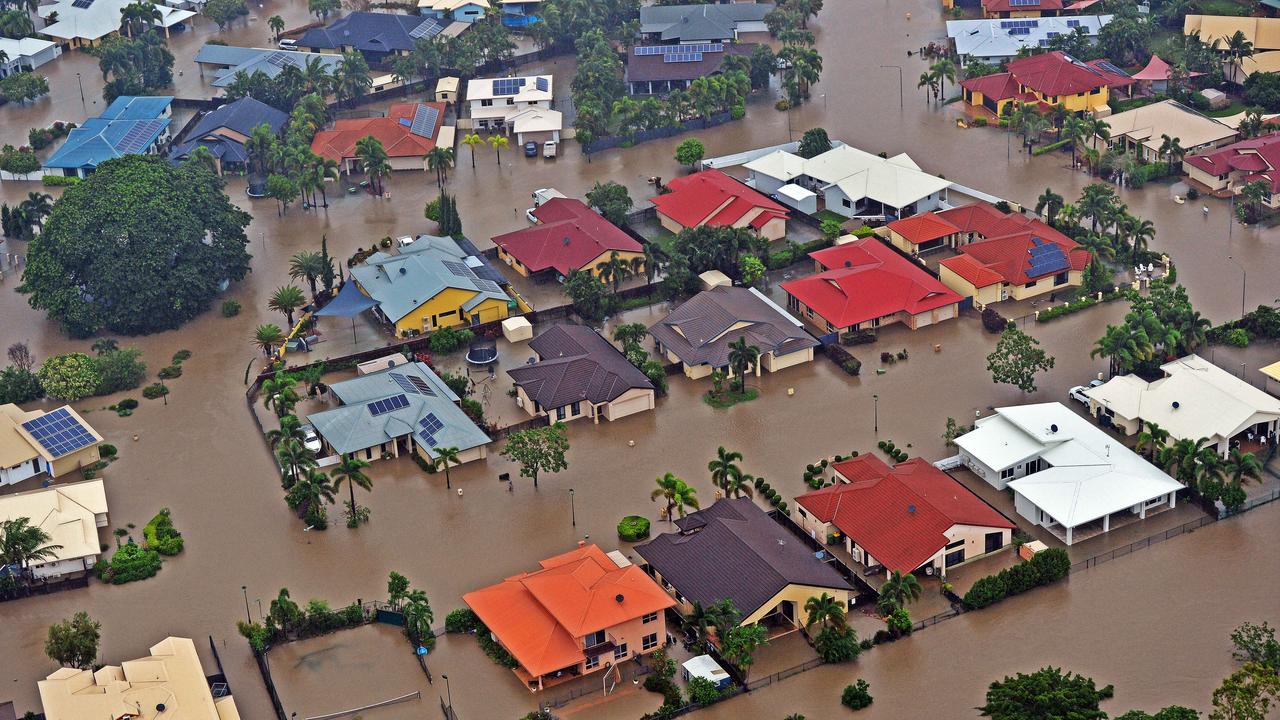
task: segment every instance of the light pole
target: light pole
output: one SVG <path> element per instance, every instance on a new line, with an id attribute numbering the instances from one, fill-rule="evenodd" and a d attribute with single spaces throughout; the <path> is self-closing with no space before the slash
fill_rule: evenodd
<path id="1" fill-rule="evenodd" d="M 881 69 L 891 68 L 897 70 L 899 75 L 899 87 L 900 109 L 904 109 L 904 96 L 903 85 L 904 81 L 903 76 L 903 68 L 899 65 L 881 65 Z"/>
<path id="2" fill-rule="evenodd" d="M 256 602 L 259 610 L 260 620 L 264 619 L 262 605 L 260 598 L 256 598 Z"/>
<path id="3" fill-rule="evenodd" d="M 252 625 L 252 620 L 251 616 L 249 603 L 247 595 L 247 586 L 242 585 L 242 592 L 244 596 L 246 615 L 247 621 Z"/>
<path id="4" fill-rule="evenodd" d="M 569 494 L 571 502 L 571 508 L 572 526 L 576 528 L 576 509 L 574 500 L 575 496 L 575 492 L 573 488 L 569 488 Z"/>
<path id="5" fill-rule="evenodd" d="M 1245 314 L 1247 282 L 1247 270 L 1243 264 L 1238 261 L 1232 256 L 1228 256 L 1227 259 L 1232 261 L 1242 271 L 1241 309 L 1241 317 L 1243 318 Z"/>
<path id="6" fill-rule="evenodd" d="M 81 73 L 77 72 L 76 74 L 80 95 L 82 102 L 82 108 L 87 116 L 87 105 L 85 99 L 81 78 Z"/>
<path id="7" fill-rule="evenodd" d="M 449 681 L 449 675 L 441 673 L 441 677 L 445 680 L 446 684 L 448 700 L 448 705 L 451 716 L 453 712 L 452 704 L 451 691 L 451 687 Z"/>
<path id="8" fill-rule="evenodd" d="M 877 436 L 878 434 L 878 394 L 873 394 L 873 415 L 874 431 Z"/>

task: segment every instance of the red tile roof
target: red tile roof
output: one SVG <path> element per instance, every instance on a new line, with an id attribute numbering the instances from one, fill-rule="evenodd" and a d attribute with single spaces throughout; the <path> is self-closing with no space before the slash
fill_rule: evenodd
<path id="1" fill-rule="evenodd" d="M 540 223 L 530 228 L 497 236 L 491 239 L 497 246 L 516 258 L 532 272 L 553 269 L 562 275 L 567 275 L 571 270 L 581 269 L 603 254 L 613 251 L 638 253 L 644 251 L 639 242 L 576 199 L 555 198 L 538 207 L 533 213 Z"/>
<path id="2" fill-rule="evenodd" d="M 432 102 L 428 103 L 397 103 L 389 107 L 387 117 L 337 120 L 333 129 L 318 131 L 313 140 L 312 149 L 316 154 L 339 162 L 347 158 L 354 158 L 356 141 L 370 134 L 382 143 L 389 157 L 423 157 L 436 146 L 445 113 L 445 104 Z M 436 109 L 434 126 L 430 130 L 430 137 L 425 137 L 411 132 L 412 119 L 420 106 Z"/>
<path id="3" fill-rule="evenodd" d="M 1003 100 L 1017 96 L 1020 92 L 1018 84 L 1013 78 L 1012 73 L 1004 72 L 964 80 L 960 83 L 963 88 L 972 92 L 977 92 L 994 101 Z"/>
<path id="4" fill-rule="evenodd" d="M 987 12 L 1003 12 L 1037 10 L 1044 11 L 1058 11 L 1063 9 L 1064 4 L 1063 0 L 1039 0 L 1039 2 L 1028 5 L 1023 3 L 1013 7 L 1011 0 L 982 0 L 983 9 Z"/>
<path id="5" fill-rule="evenodd" d="M 1004 279 L 1000 274 L 987 267 L 973 257 L 963 254 L 941 260 L 940 265 L 946 267 L 977 288 L 982 288 L 1001 283 Z"/>
<path id="6" fill-rule="evenodd" d="M 981 202 L 974 202 L 965 205 L 933 213 L 939 218 L 945 220 L 964 232 L 976 232 L 985 237 L 991 237 L 1006 233 L 1004 224 L 1010 216 L 1002 212 L 989 203 Z"/>
<path id="7" fill-rule="evenodd" d="M 964 232 L 975 232 L 984 239 L 958 247 L 960 255 L 939 262 L 976 287 L 985 287 L 1002 281 L 1012 284 L 1025 284 L 1048 273 L 1031 276 L 1026 273 L 1030 268 L 1030 253 L 1037 240 L 1058 245 L 1067 257 L 1072 270 L 1082 270 L 1089 262 L 1090 254 L 1067 236 L 1040 220 L 1015 213 L 1002 213 L 990 204 L 977 202 L 937 213 Z"/>
<path id="8" fill-rule="evenodd" d="M 718 170 L 707 170 L 671 180 L 666 187 L 671 191 L 650 199 L 658 211 L 685 227 L 694 227 L 704 224 L 712 226 L 731 226 L 753 209 L 760 209 L 762 217 L 754 218 L 750 224 L 757 229 L 770 219 L 788 217 L 785 207 Z"/>
<path id="9" fill-rule="evenodd" d="M 464 595 L 464 601 L 531 675 L 538 676 L 580 663 L 585 659 L 580 639 L 590 633 L 611 628 L 674 605 L 675 601 L 636 565 L 620 567 L 597 546 L 589 545 L 540 562 L 541 570 L 516 575 L 497 584 Z"/>
<path id="10" fill-rule="evenodd" d="M 1031 251 L 1038 241 L 1057 244 L 1066 256 L 1071 270 L 1083 270 L 1091 256 L 1089 252 L 1080 248 L 1076 243 L 1058 234 L 1057 238 L 1035 231 L 1029 230 L 1011 235 L 974 242 L 960 247 L 960 252 L 970 257 L 987 268 L 1001 275 L 1004 281 L 1013 284 L 1025 284 L 1042 277 L 1064 271 L 1068 268 L 1061 268 L 1048 272 L 1031 273 Z"/>
<path id="11" fill-rule="evenodd" d="M 817 274 L 784 283 L 781 288 L 837 328 L 849 327 L 866 321 L 900 312 L 916 314 L 959 302 L 962 298 L 924 270 L 873 237 L 869 237 L 810 254 L 824 267 L 834 268 Z"/>
<path id="12" fill-rule="evenodd" d="M 1245 140 L 1200 154 L 1185 157 L 1185 162 L 1211 175 L 1222 175 L 1234 170 L 1256 173 L 1245 181 L 1262 180 L 1268 182 L 1272 192 L 1280 192 L 1280 133 L 1273 133 Z"/>
<path id="13" fill-rule="evenodd" d="M 1129 85 L 1134 80 L 1106 61 L 1081 62 L 1060 51 L 1052 51 L 1010 61 L 1007 66 L 1008 72 L 963 81 L 961 86 L 969 90 L 981 92 L 995 101 L 1018 96 L 1018 84 L 1047 97 L 1061 96 L 1093 91 L 1102 86 L 1114 87 Z"/>
<path id="14" fill-rule="evenodd" d="M 891 571 L 912 572 L 946 547 L 949 541 L 945 533 L 954 525 L 1012 529 L 1012 523 L 945 473 L 920 458 L 901 463 L 892 469 L 863 457 L 833 465 L 834 471 L 852 480 L 796 497 L 796 502 L 821 522 L 830 522 Z"/>
<path id="15" fill-rule="evenodd" d="M 940 216 L 930 212 L 926 212 L 888 223 L 887 227 L 913 244 L 918 245 L 959 232 L 959 228 Z"/>

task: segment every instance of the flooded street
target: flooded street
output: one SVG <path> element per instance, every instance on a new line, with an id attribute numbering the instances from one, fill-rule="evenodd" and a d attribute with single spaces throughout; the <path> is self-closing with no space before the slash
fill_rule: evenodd
<path id="1" fill-rule="evenodd" d="M 881 438 L 931 460 L 951 454 L 940 439 L 948 416 L 964 421 L 994 405 L 1065 399 L 1065 390 L 1106 369 L 1087 349 L 1126 309 L 1114 303 L 1030 329 L 1058 361 L 1032 396 L 991 382 L 984 363 L 995 342 L 973 316 L 913 333 L 895 325 L 875 345 L 852 349 L 865 364 L 861 378 L 848 378 L 825 358 L 755 381 L 762 398 L 724 412 L 699 400 L 707 385 L 677 377 L 656 410 L 607 425 L 573 424 L 568 471 L 544 478 L 538 491 L 519 477 L 512 493 L 496 477 L 517 470 L 497 454 L 452 471 L 458 495 L 405 459 L 374 465 L 372 493 L 357 491 L 373 512 L 369 526 L 306 533 L 284 504 L 273 461 L 244 402 L 245 376 L 261 363 L 249 340 L 256 324 L 282 321 L 265 307 L 268 295 L 287 281 L 288 258 L 328 237 L 331 254 L 342 259 L 384 236 L 435 230 L 422 217 L 422 205 L 438 193 L 429 173 L 394 175 L 388 201 L 331 190 L 327 212 L 292 208 L 281 218 L 271 200 L 249 201 L 237 179 L 228 184 L 231 197 L 256 215 L 249 233 L 254 272 L 227 293 L 245 306 L 239 317 L 222 318 L 214 308 L 181 330 L 132 340 L 154 373 L 180 348 L 193 351 L 166 404 L 146 400 L 131 418 L 99 410 L 126 395 L 89 399 L 75 405 L 121 454 L 105 473 L 112 529 L 145 522 L 166 505 L 187 545 L 154 579 L 121 586 L 102 585 L 0 605 L 0 699 L 15 699 L 19 711 L 37 708 L 36 681 L 55 668 L 42 651 L 47 626 L 84 608 L 103 623 L 102 660 L 137 657 L 166 633 L 216 640 L 243 717 L 268 718 L 272 711 L 248 648 L 233 626 L 246 615 L 241 587 L 246 586 L 254 619 L 283 586 L 300 602 L 319 597 L 334 606 L 384 597 L 387 572 L 396 569 L 429 594 L 439 626 L 464 592 L 529 568 L 585 537 L 614 549 L 618 519 L 627 514 L 659 515 L 649 496 L 655 477 L 670 470 L 691 482 L 705 505 L 715 499 L 705 466 L 719 444 L 745 453 L 744 471 L 765 477 L 789 499 L 803 490 L 802 467 L 824 455 L 871 450 Z M 1201 707 L 1231 665 L 1227 633 L 1242 620 L 1278 620 L 1274 591 L 1280 580 L 1270 549 L 1280 538 L 1280 507 L 1273 505 L 1075 576 L 1068 582 L 929 629 L 915 638 L 873 651 L 856 667 L 816 670 L 699 715 L 773 718 L 804 711 L 812 720 L 839 715 L 838 690 L 859 674 L 869 679 L 876 701 L 865 717 L 971 717 L 988 682 L 1007 672 L 1058 663 L 1118 687 L 1109 711 L 1174 703 Z M 753 99 L 746 120 L 698 134 L 712 156 L 782 142 L 814 125 L 868 152 L 908 152 L 924 169 L 1030 206 L 1047 185 L 1071 200 L 1089 180 L 1057 156 L 1006 158 L 1006 136 L 994 129 L 957 130 L 958 104 L 929 108 L 913 85 L 925 64 L 904 54 L 943 34 L 936 0 L 830 2 L 814 29 L 826 69 L 810 103 L 790 115 L 773 111 L 771 98 Z M 649 193 L 648 176 L 676 174 L 673 139 L 584 158 L 572 142 L 555 161 L 480 150 L 474 171 L 465 147 L 449 180 L 469 236 L 484 249 L 493 235 L 524 226 L 530 191 L 550 185 L 578 197 L 598 181 L 617 180 L 638 200 Z M 1197 307 L 1217 322 L 1239 313 L 1242 275 L 1229 254 L 1249 269 L 1248 305 L 1280 299 L 1278 232 L 1226 225 L 1227 205 L 1211 201 L 1207 218 L 1197 206 L 1173 204 L 1166 186 L 1121 193 L 1131 212 L 1153 220 L 1159 232 L 1151 247 L 1171 253 Z M 538 701 L 463 638 L 448 638 L 431 661 L 433 673 L 450 674 L 455 702 L 462 720 L 517 717 Z M 99 75 L 94 59 L 75 52 L 46 67 L 55 95 L 28 108 L 0 107 L 0 134 L 17 143 L 36 122 L 82 116 L 74 72 Z M 0 283 L 0 346 L 27 340 L 38 359 L 91 345 L 70 339 L 28 307 L 11 272 Z M 354 706 L 341 684 L 309 686 L 298 678 L 308 697 L 286 711 L 310 712 Z M 181 94 L 204 94 L 189 58 L 203 40 L 190 33 L 175 40 Z M 643 692 L 571 717 L 637 717 L 657 697 Z M 290 26 L 306 21 L 305 2 L 274 0 L 260 13 L 284 13 Z M 573 63 L 563 58 L 536 65 L 557 75 L 556 96 L 567 96 Z M 232 43 L 260 44 L 266 32 L 262 19 L 221 36 Z M 878 352 L 906 347 L 912 355 L 877 377 Z M 39 185 L 4 182 L 0 199 L 15 203 Z M 626 318 L 651 324 L 667 311 L 657 305 Z M 410 657 L 396 657 L 392 675 L 420 673 Z M 898 109 L 898 72 L 879 65 L 903 66 L 904 108 Z M 569 489 L 575 489 L 577 526 L 571 524 Z M 380 686 L 377 698 L 409 692 Z M 872 431 L 877 393 L 879 434 Z"/>

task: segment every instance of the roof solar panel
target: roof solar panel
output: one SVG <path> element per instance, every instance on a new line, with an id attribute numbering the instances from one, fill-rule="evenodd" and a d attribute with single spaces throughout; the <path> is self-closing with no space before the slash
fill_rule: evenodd
<path id="1" fill-rule="evenodd" d="M 404 408 L 409 405 L 408 399 L 404 394 L 393 396 L 372 402 L 367 405 L 370 414 L 375 417 L 385 413 Z"/>
<path id="2" fill-rule="evenodd" d="M 469 278 L 476 277 L 471 269 L 467 267 L 465 263 L 454 261 L 442 261 L 442 264 L 453 274 L 460 277 Z"/>
<path id="3" fill-rule="evenodd" d="M 390 378 L 394 381 L 404 390 L 408 393 L 415 394 L 419 394 L 415 386 L 410 383 L 408 377 L 401 373 L 395 373 L 393 372 L 388 374 Z"/>
<path id="4" fill-rule="evenodd" d="M 426 105 L 419 104 L 416 109 L 413 117 L 410 132 L 421 137 L 432 138 L 434 134 L 436 124 L 439 114 L 438 108 Z"/>
<path id="5" fill-rule="evenodd" d="M 638 46 L 633 49 L 634 54 L 638 56 L 657 55 L 664 54 L 671 46 Z"/>
<path id="6" fill-rule="evenodd" d="M 410 375 L 406 377 L 412 386 L 419 392 L 424 395 L 436 397 L 436 391 L 424 380 L 417 376 Z"/>
<path id="7" fill-rule="evenodd" d="M 424 37 L 437 35 L 445 28 L 437 19 L 431 18 L 426 20 L 408 32 L 410 37 L 416 39 Z"/>
<path id="8" fill-rule="evenodd" d="M 486 279 L 477 278 L 475 280 L 475 284 L 481 289 L 489 292 L 498 293 L 502 292 L 500 286 L 494 281 Z"/>
<path id="9" fill-rule="evenodd" d="M 289 64 L 289 56 L 282 52 L 273 52 L 265 58 L 265 62 L 274 66 L 282 68 Z"/>
<path id="10" fill-rule="evenodd" d="M 61 408 L 22 424 L 22 426 L 53 458 L 58 458 L 95 443 L 97 439 L 69 413 L 66 408 Z"/>
<path id="11" fill-rule="evenodd" d="M 664 63 L 678 63 L 699 62 L 703 60 L 703 54 L 699 52 L 689 52 L 685 53 L 670 53 L 663 56 Z"/>
<path id="12" fill-rule="evenodd" d="M 423 419 L 419 421 L 420 426 L 428 433 L 433 434 L 439 431 L 443 426 L 443 422 L 433 413 L 428 413 Z"/>
<path id="13" fill-rule="evenodd" d="M 536 86 L 537 90 L 544 92 L 550 91 L 550 83 L 548 79 L 543 77 L 537 77 L 536 80 Z"/>
<path id="14" fill-rule="evenodd" d="M 73 8 L 83 9 L 87 9 L 92 6 L 94 0 L 75 0 L 72 4 Z"/>

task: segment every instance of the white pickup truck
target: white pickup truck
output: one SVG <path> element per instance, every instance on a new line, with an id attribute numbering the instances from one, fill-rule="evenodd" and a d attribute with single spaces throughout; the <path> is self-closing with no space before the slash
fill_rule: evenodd
<path id="1" fill-rule="evenodd" d="M 533 191 L 532 196 L 534 206 L 526 210 L 526 217 L 531 224 L 537 224 L 537 220 L 534 215 L 534 211 L 543 204 L 552 199 L 559 198 L 566 198 L 566 196 L 554 188 L 544 188 Z"/>

